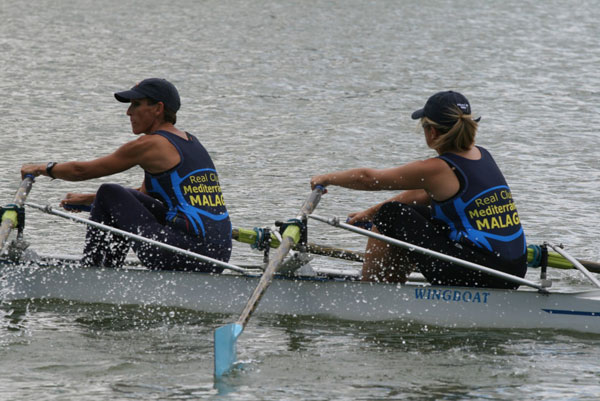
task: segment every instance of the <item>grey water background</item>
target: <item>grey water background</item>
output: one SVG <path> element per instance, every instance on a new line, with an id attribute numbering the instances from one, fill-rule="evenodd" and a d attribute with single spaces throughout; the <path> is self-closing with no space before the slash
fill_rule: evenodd
<path id="1" fill-rule="evenodd" d="M 267 226 L 294 216 L 310 191 L 310 175 L 358 166 L 389 167 L 432 155 L 410 115 L 438 90 L 455 89 L 467 95 L 481 121 L 478 143 L 488 148 L 504 171 L 516 201 L 529 243 L 557 242 L 579 258 L 599 261 L 600 105 L 600 9 L 596 1 L 394 1 L 191 1 L 14 1 L 0 0 L 0 108 L 3 128 L 0 167 L 0 202 L 9 203 L 20 181 L 19 166 L 26 162 L 82 160 L 103 156 L 133 137 L 123 106 L 111 94 L 149 76 L 166 77 L 179 87 L 183 105 L 178 115 L 178 126 L 200 137 L 217 165 L 234 227 Z M 18 302 L 0 305 L 0 400 L 254 399 L 555 400 L 594 400 L 600 398 L 599 337 L 568 332 L 499 330 L 473 331 L 407 326 L 400 323 L 361 323 L 291 317 L 253 317 L 239 341 L 241 358 L 250 362 L 219 388 L 212 379 L 212 330 L 237 318 L 179 310 L 54 302 Z M 26 236 L 32 248 L 41 253 L 77 255 L 82 250 L 84 227 L 31 210 L 27 217 Z M 103 181 L 139 187 L 143 173 L 138 168 L 108 178 L 77 183 L 37 178 L 29 200 L 56 205 L 66 192 L 93 191 Z M 393 195 L 331 188 L 317 209 L 318 214 L 344 216 Z M 365 239 L 311 221 L 310 241 L 362 251 Z M 551 271 L 556 287 L 570 290 L 590 287 L 578 272 Z M 260 263 L 261 256 L 246 245 L 234 244 L 233 263 Z M 314 262 L 329 267 L 346 267 L 349 263 L 321 258 Z"/>

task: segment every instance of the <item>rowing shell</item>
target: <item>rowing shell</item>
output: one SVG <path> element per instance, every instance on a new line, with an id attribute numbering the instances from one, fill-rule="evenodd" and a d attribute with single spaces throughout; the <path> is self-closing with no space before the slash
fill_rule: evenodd
<path id="1" fill-rule="evenodd" d="M 533 289 L 511 290 L 432 286 L 418 283 L 398 284 L 371 283 L 323 277 L 307 277 L 285 278 L 279 277 L 274 280 L 261 301 L 256 313 L 322 317 L 358 321 L 397 321 L 409 324 L 423 324 L 454 328 L 557 329 L 600 334 L 600 290 L 542 293 Z M 7 264 L 0 267 L 0 301 L 43 299 L 56 299 L 81 302 L 129 305 L 159 306 L 188 309 L 206 312 L 237 314 L 243 308 L 258 282 L 260 275 L 214 274 L 190 272 L 152 271 L 139 268 L 110 269 L 84 268 L 73 265 L 43 266 L 37 265 L 22 266 Z"/>

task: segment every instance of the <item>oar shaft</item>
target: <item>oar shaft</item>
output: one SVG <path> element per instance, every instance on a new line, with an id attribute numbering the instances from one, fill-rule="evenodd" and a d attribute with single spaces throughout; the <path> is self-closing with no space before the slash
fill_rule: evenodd
<path id="1" fill-rule="evenodd" d="M 593 284 L 600 288 L 600 283 L 582 264 L 569 254 L 563 249 L 555 245 L 549 244 L 554 250 L 566 259 L 572 263 L 574 267 L 581 271 Z"/>
<path id="2" fill-rule="evenodd" d="M 320 245 L 312 243 L 308 243 L 306 246 L 306 250 L 308 253 L 325 256 L 347 260 L 361 262 L 364 260 L 364 254 L 360 252 L 334 247 L 324 245 Z M 232 231 L 232 237 L 234 240 L 252 245 L 257 243 L 257 238 L 259 235 L 255 230 L 240 228 L 234 228 Z M 271 240 L 269 243 L 271 248 L 278 248 L 281 244 L 274 234 L 271 234 Z"/>
<path id="3" fill-rule="evenodd" d="M 245 274 L 249 274 L 247 270 L 232 264 L 215 259 L 164 243 L 129 232 L 109 226 L 84 218 L 80 217 L 64 212 L 56 210 L 49 206 L 40 205 L 28 202 L 26 205 L 43 211 L 47 213 L 62 217 L 74 221 L 98 228 L 102 230 L 111 232 L 135 240 L 148 243 L 164 249 L 200 260 Z"/>
<path id="4" fill-rule="evenodd" d="M 309 253 L 352 261 L 360 262 L 364 262 L 364 253 L 330 246 L 308 243 L 305 248 Z M 252 245 L 257 243 L 258 234 L 254 229 L 234 228 L 232 234 L 234 240 Z M 572 269 L 577 268 L 571 262 L 556 252 L 548 252 L 548 266 L 560 269 Z M 538 245 L 529 245 L 527 251 L 527 260 L 531 267 L 539 267 L 539 257 L 537 254 L 539 247 Z M 592 273 L 600 273 L 600 263 L 579 259 L 576 260 Z M 280 243 L 273 233 L 271 235 L 270 247 L 275 248 L 279 247 Z"/>
<path id="5" fill-rule="evenodd" d="M 13 228 L 16 226 L 17 212 L 11 210 L 4 213 L 0 226 L 0 253 L 2 252 L 9 236 Z M 17 208 L 22 208 L 33 184 L 34 180 L 32 176 L 27 176 L 22 181 L 14 197 L 13 205 Z"/>
<path id="6" fill-rule="evenodd" d="M 281 262 L 285 257 L 294 244 L 294 240 L 291 237 L 287 236 L 283 238 L 283 242 L 281 246 L 277 248 L 262 276 L 261 277 L 257 286 L 249 299 L 236 323 L 244 327 L 245 327 L 250 317 L 257 306 L 265 291 L 272 281 L 274 275 Z"/>
<path id="7" fill-rule="evenodd" d="M 217 328 L 214 333 L 214 375 L 217 380 L 232 368 L 236 359 L 237 347 L 236 343 L 237 339 L 244 329 L 249 319 L 272 280 L 275 273 L 292 247 L 300 240 L 301 234 L 301 229 L 299 224 L 289 224 L 283 233 L 282 243 L 271 258 L 269 264 L 261 277 L 257 286 L 249 299 L 236 323 L 233 323 Z M 297 219 L 303 222 L 308 214 L 310 214 L 316 207 L 324 190 L 324 187 L 316 187 L 302 206 L 300 213 Z"/>
<path id="8" fill-rule="evenodd" d="M 351 261 L 362 262 L 364 261 L 364 253 L 345 249 L 328 246 L 313 244 L 309 243 L 307 246 L 307 251 L 310 253 L 325 256 L 347 260 Z"/>
<path id="9" fill-rule="evenodd" d="M 277 249 L 275 253 L 271 258 L 257 286 L 248 301 L 239 318 L 236 323 L 245 327 L 250 317 L 257 306 L 265 291 L 271 282 L 275 273 L 291 249 L 300 240 L 300 228 L 296 225 L 289 225 L 284 232 L 282 236 L 282 243 Z M 301 209 L 300 213 L 297 217 L 298 220 L 302 220 L 314 210 L 318 204 L 323 191 L 321 187 L 315 189 L 304 203 Z"/>
<path id="10" fill-rule="evenodd" d="M 563 269 L 574 269 L 576 266 L 560 254 L 556 252 L 548 252 L 548 256 L 547 265 L 554 268 Z M 539 245 L 529 245 L 527 249 L 527 260 L 531 267 L 540 267 L 540 262 L 539 257 L 540 247 Z M 600 263 L 580 259 L 576 259 L 578 262 L 590 271 L 596 273 L 600 273 Z"/>
<path id="11" fill-rule="evenodd" d="M 546 292 L 545 288 L 531 281 L 477 264 L 448 255 L 433 251 L 428 249 L 379 234 L 348 224 L 341 222 L 336 218 L 329 219 L 321 216 L 311 215 L 309 217 L 326 223 L 336 227 L 340 227 L 345 229 L 351 231 L 395 245 L 402 247 L 410 251 L 414 251 L 459 265 L 470 269 L 479 271 L 505 280 L 535 288 L 541 291 Z"/>

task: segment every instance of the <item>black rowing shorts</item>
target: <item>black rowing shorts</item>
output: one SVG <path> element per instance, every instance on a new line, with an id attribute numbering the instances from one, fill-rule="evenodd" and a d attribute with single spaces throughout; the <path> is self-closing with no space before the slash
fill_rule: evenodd
<path id="1" fill-rule="evenodd" d="M 375 217 L 373 222 L 381 234 L 435 251 L 524 278 L 527 267 L 526 255 L 516 260 L 506 260 L 494 253 L 479 247 L 467 240 L 457 242 L 449 239 L 450 228 L 443 222 L 432 218 L 431 207 L 421 205 L 409 205 L 398 202 L 389 202 L 382 206 Z M 461 286 L 497 288 L 517 288 L 518 284 L 488 275 L 453 263 L 413 251 L 408 253 L 409 261 L 415 264 L 427 280 L 433 285 Z"/>

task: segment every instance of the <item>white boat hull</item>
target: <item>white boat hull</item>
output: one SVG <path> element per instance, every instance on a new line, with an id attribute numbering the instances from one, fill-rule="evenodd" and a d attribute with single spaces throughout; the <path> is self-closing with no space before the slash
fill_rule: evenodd
<path id="1" fill-rule="evenodd" d="M 535 290 L 506 290 L 453 287 L 440 287 L 418 284 L 395 285 L 324 279 L 275 279 L 266 292 L 255 313 L 323 317 L 361 321 L 396 321 L 456 328 L 562 329 L 600 334 L 600 290 L 566 293 L 543 294 Z M 231 274 L 216 275 L 189 272 L 151 271 L 140 269 L 100 269 L 69 266 L 25 266 L 0 265 L 0 298 L 3 302 L 28 299 L 56 299 L 95 303 L 146 305 L 156 305 L 219 313 L 240 313 L 258 282 L 258 278 Z"/>

